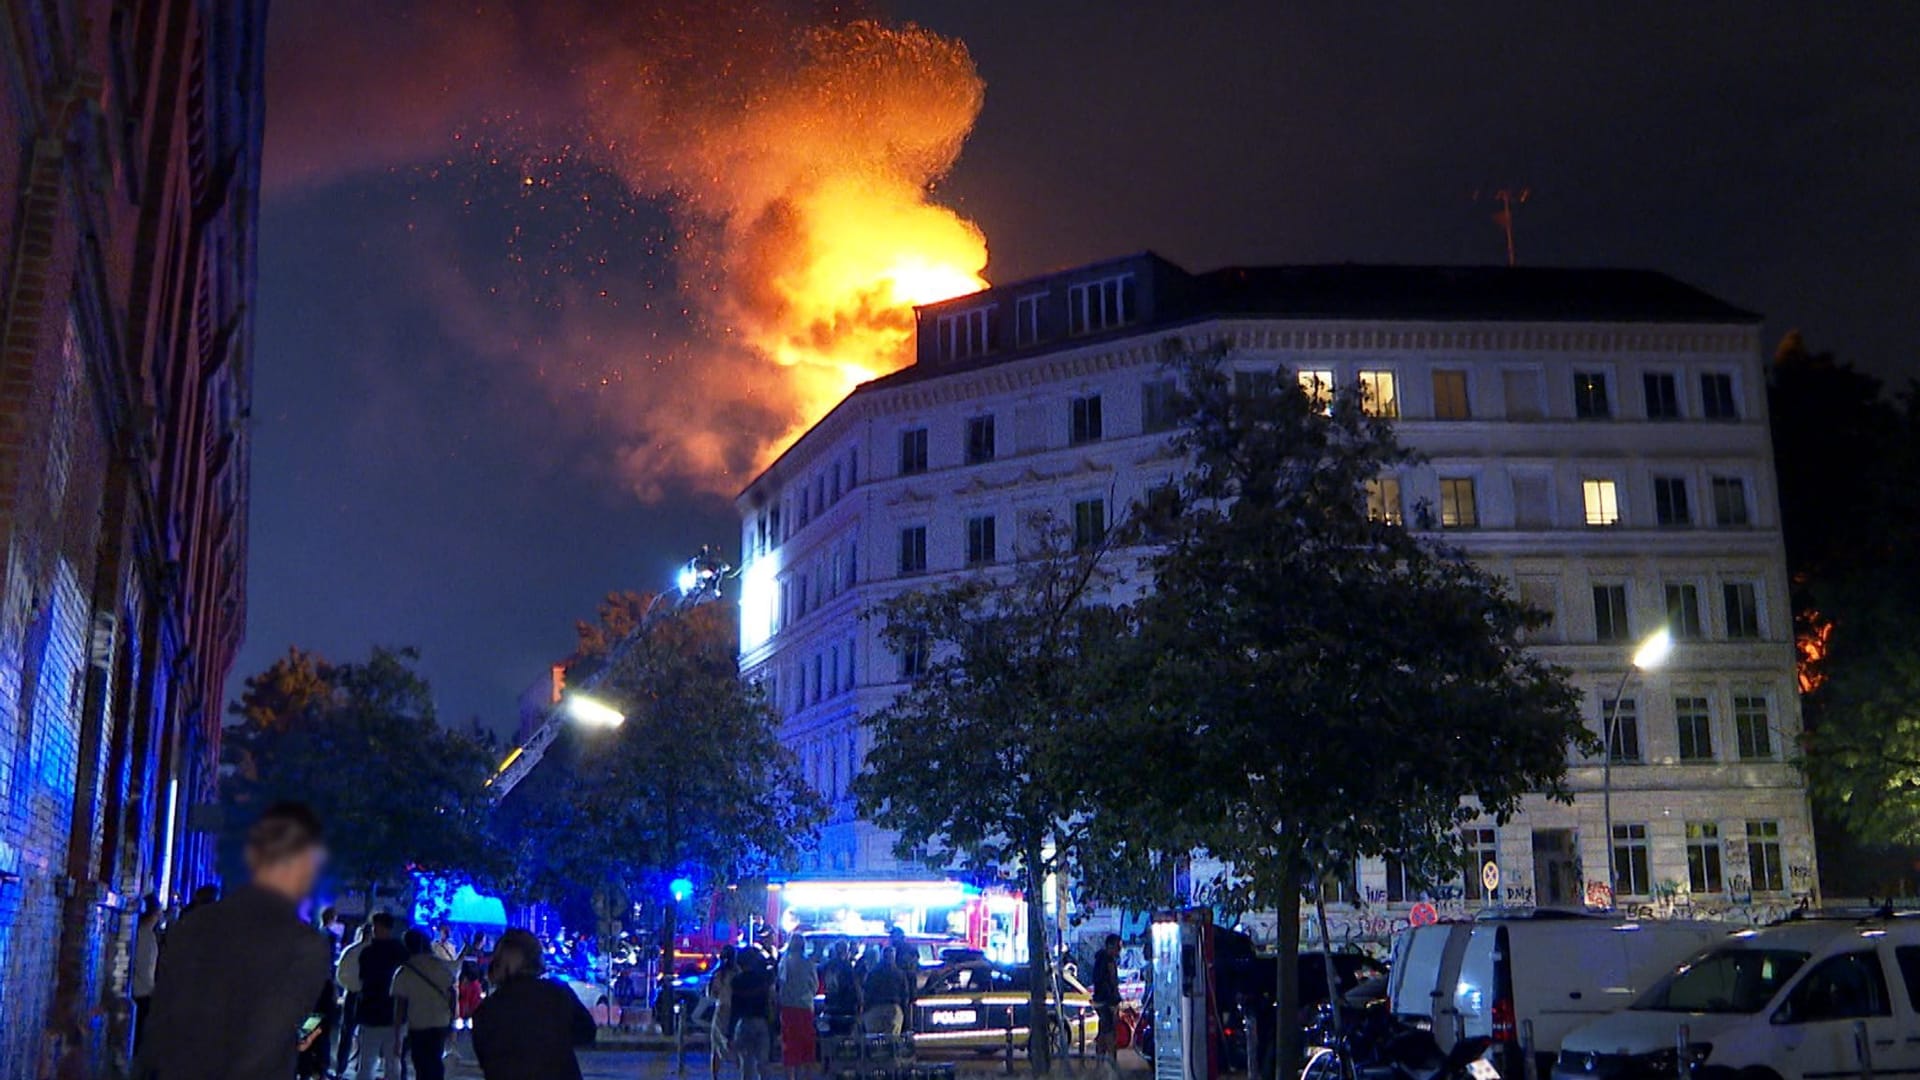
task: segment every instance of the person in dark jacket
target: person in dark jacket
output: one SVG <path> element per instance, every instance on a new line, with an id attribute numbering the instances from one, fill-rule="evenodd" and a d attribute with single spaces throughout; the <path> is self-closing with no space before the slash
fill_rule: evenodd
<path id="1" fill-rule="evenodd" d="M 501 935 L 488 970 L 494 991 L 482 1001 L 473 1018 L 473 1050 L 485 1080 L 582 1080 L 574 1047 L 592 1045 L 596 1036 L 596 1021 L 570 989 L 541 977 L 544 969 L 539 941 L 526 930 L 511 929 Z"/>
<path id="2" fill-rule="evenodd" d="M 392 987 L 394 976 L 408 960 L 408 950 L 394 933 L 395 921 L 393 914 L 382 911 L 371 916 L 372 939 L 357 959 L 360 996 L 356 1012 L 359 1034 L 358 1080 L 373 1080 L 375 1062 L 381 1062 L 384 1080 L 400 1080 L 403 1068 Z"/>
<path id="3" fill-rule="evenodd" d="M 1091 1000 L 1097 1014 L 1096 1059 L 1110 1063 L 1116 1063 L 1118 1023 L 1118 1008 L 1121 1002 L 1119 978 L 1119 962 L 1122 944 L 1121 935 L 1109 933 L 1094 958 L 1091 994 Z"/>
<path id="4" fill-rule="evenodd" d="M 320 824 L 310 808 L 284 802 L 270 807 L 246 834 L 246 856 L 252 883 L 199 910 L 173 928 L 160 955 L 145 1042 L 136 1074 L 163 1080 L 292 1080 L 303 1043 L 302 1029 L 330 976 L 327 939 L 300 917 L 299 906 L 310 893 L 325 855 Z M 316 1028 L 303 1041 L 318 1040 Z"/>

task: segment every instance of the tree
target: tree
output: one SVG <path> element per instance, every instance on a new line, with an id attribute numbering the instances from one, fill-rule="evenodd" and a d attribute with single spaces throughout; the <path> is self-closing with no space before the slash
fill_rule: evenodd
<path id="1" fill-rule="evenodd" d="M 1137 604 L 1144 690 L 1112 745 L 1153 767 L 1105 770 L 1114 788 L 1095 801 L 1131 809 L 1102 829 L 1101 841 L 1119 865 L 1140 867 L 1190 852 L 1220 861 L 1214 892 L 1228 907 L 1278 909 L 1280 1018 L 1294 1016 L 1302 894 L 1332 874 L 1349 874 L 1361 858 L 1387 856 L 1437 877 L 1454 862 L 1458 828 L 1484 814 L 1504 821 L 1530 792 L 1562 798 L 1569 747 L 1593 745 L 1564 677 L 1524 649 L 1521 634 L 1541 617 L 1458 551 L 1370 506 L 1370 485 L 1384 473 L 1419 464 L 1355 387 L 1332 397 L 1306 389 L 1287 371 L 1239 371 L 1225 348 L 1170 353 L 1183 385 L 1184 428 L 1174 441 L 1191 466 L 1176 488 L 1160 493 L 1143 517 L 1158 545 L 1148 558 L 1155 588 Z M 1297 1062 L 1297 1028 L 1278 1024 L 1280 1062 Z"/>
<path id="2" fill-rule="evenodd" d="M 550 899 L 589 898 L 607 934 L 635 896 L 659 908 L 666 975 L 672 974 L 677 909 L 669 885 L 677 877 L 723 883 L 743 879 L 790 858 L 810 841 L 824 808 L 801 777 L 797 761 L 779 739 L 776 715 L 758 687 L 741 679 L 735 657 L 738 633 L 734 606 L 714 603 L 679 609 L 649 600 L 622 609 L 655 612 L 632 621 L 625 644 L 603 652 L 605 667 L 593 695 L 625 714 L 617 730 L 563 730 L 545 768 L 535 770 L 503 805 L 525 886 Z"/>
<path id="3" fill-rule="evenodd" d="M 1048 877 L 1071 868 L 1088 815 L 1088 744 L 1112 703 L 1118 646 L 1125 638 L 1125 613 L 1097 601 L 1110 576 L 1101 569 L 1106 540 L 1074 550 L 1049 521 L 1035 520 L 1028 554 L 1003 574 L 974 577 L 957 584 L 901 594 L 880 607 L 885 642 L 922 669 L 907 688 L 868 721 L 873 743 L 853 788 L 863 815 L 897 833 L 901 852 L 925 846 L 973 873 L 1012 874 L 1024 890 L 1028 925 L 1030 1046 L 1034 1070 L 1044 1074 L 1050 1063 L 1046 997 L 1052 982 L 1043 893 Z"/>
<path id="4" fill-rule="evenodd" d="M 492 764 L 492 748 L 477 736 L 445 729 L 435 717 L 429 685 L 414 669 L 415 650 L 376 647 L 365 661 L 337 665 L 297 648 L 248 680 L 229 712 L 239 720 L 224 731 L 222 797 L 228 810 L 230 850 L 237 850 L 237 837 L 266 805 L 284 798 L 309 803 L 328 826 L 332 872 L 343 881 L 373 890 L 404 882 L 409 870 L 483 874 L 493 867 L 484 838 L 487 798 L 484 785 Z"/>

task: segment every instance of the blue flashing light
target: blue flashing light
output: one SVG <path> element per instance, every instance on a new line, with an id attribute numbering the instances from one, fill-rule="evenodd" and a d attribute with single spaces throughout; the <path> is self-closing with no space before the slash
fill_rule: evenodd
<path id="1" fill-rule="evenodd" d="M 676 902 L 683 902 L 691 897 L 693 886 L 691 880 L 684 877 L 672 879 L 669 886 L 670 895 Z"/>

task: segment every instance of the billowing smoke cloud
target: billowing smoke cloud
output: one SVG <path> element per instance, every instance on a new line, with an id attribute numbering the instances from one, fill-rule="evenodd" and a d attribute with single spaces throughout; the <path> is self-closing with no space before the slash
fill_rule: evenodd
<path id="1" fill-rule="evenodd" d="M 606 4 L 533 0 L 452 11 L 386 3 L 277 3 L 270 61 L 269 194 L 292 193 L 381 169 L 401 169 L 416 183 L 425 286 L 452 331 L 479 353 L 520 365 L 571 408 L 585 398 L 624 481 L 644 499 L 681 485 L 729 494 L 856 384 L 906 363 L 913 305 L 978 289 L 988 253 L 980 230 L 931 198 L 931 189 L 952 167 L 981 107 L 983 85 L 963 45 L 919 28 L 797 3 Z M 461 214 L 506 219 L 495 258 L 473 252 Z M 468 244 L 467 259 L 431 258 L 440 244 Z"/>

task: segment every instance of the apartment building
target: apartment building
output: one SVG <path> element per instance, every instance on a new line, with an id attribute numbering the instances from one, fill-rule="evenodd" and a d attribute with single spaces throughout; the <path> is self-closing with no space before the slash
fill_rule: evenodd
<path id="1" fill-rule="evenodd" d="M 1606 901 L 1610 846 L 1619 903 L 1649 911 L 1791 905 L 1815 889 L 1815 856 L 1804 783 L 1791 759 L 1800 734 L 1791 622 L 1773 475 L 1758 318 L 1659 273 L 1627 270 L 1339 265 L 1224 269 L 1195 275 L 1149 252 L 1022 281 L 920 309 L 915 363 L 856 389 L 738 496 L 743 527 L 742 668 L 767 686 L 809 778 L 835 808 L 821 845 L 796 874 L 905 874 L 885 833 L 857 819 L 847 792 L 867 745 L 861 722 L 912 676 L 916 657 L 889 655 L 865 609 L 896 593 L 1009 562 L 1016 530 L 1038 510 L 1091 534 L 1183 467 L 1169 447 L 1171 375 L 1162 368 L 1165 341 L 1228 342 L 1234 365 L 1337 388 L 1358 383 L 1426 463 L 1380 479 L 1369 496 L 1377 514 L 1456 543 L 1553 619 L 1530 643 L 1583 690 L 1590 725 L 1614 719 L 1611 836 L 1604 825 L 1601 760 L 1571 762 L 1572 806 L 1531 798 L 1516 820 L 1473 826 L 1458 882 L 1421 889 L 1391 862 L 1373 862 L 1328 897 L 1344 910 L 1365 909 L 1386 927 L 1422 902 L 1443 913 L 1494 904 L 1575 906 Z M 1630 665 L 1637 643 L 1664 626 L 1675 641 L 1665 665 L 1643 673 Z"/>

